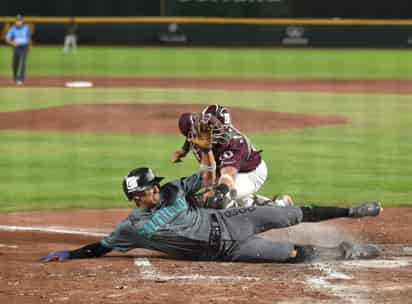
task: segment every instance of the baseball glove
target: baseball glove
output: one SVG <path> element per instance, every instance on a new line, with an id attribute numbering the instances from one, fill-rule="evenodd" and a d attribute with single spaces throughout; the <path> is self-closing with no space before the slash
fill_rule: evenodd
<path id="1" fill-rule="evenodd" d="M 210 122 L 206 121 L 199 119 L 195 121 L 194 131 L 195 131 L 193 135 L 189 138 L 189 141 L 194 144 L 203 149 L 208 149 L 212 148 L 212 128 L 209 123 Z"/>

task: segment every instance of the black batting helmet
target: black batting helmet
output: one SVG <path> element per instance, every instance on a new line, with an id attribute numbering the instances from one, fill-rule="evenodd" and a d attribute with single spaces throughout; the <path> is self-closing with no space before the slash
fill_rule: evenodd
<path id="1" fill-rule="evenodd" d="M 131 171 L 130 171 L 128 175 L 124 177 L 122 185 L 123 186 L 123 190 L 126 196 L 129 201 L 133 199 L 135 193 L 140 192 L 159 184 L 163 177 L 156 177 L 151 168 L 141 167 L 143 168 L 137 168 Z"/>

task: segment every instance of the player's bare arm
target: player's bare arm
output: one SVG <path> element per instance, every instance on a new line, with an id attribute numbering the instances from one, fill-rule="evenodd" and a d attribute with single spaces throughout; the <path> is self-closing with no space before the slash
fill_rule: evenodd
<path id="1" fill-rule="evenodd" d="M 171 156 L 171 161 L 175 163 L 178 162 L 180 162 L 182 158 L 184 158 L 186 156 L 187 152 L 181 149 L 174 151 L 172 155 Z"/>
<path id="2" fill-rule="evenodd" d="M 202 179 L 202 188 L 208 188 L 213 187 L 216 183 L 216 163 L 213 152 L 209 149 L 210 150 L 203 150 L 201 153 L 200 168 L 200 172 Z M 214 191 L 206 191 L 202 196 L 202 201 L 207 205 L 208 199 L 214 195 Z"/>
<path id="3" fill-rule="evenodd" d="M 190 144 L 186 139 L 185 141 L 181 148 L 180 149 L 175 151 L 171 156 L 171 161 L 175 163 L 180 162 L 182 158 L 186 157 L 186 156 L 190 150 Z"/>
<path id="4" fill-rule="evenodd" d="M 238 169 L 236 167 L 230 166 L 226 166 L 228 167 L 223 167 L 221 170 L 220 178 L 219 179 L 218 184 L 225 184 L 228 188 L 229 191 L 233 189 L 234 187 L 236 178 L 238 173 Z"/>
<path id="5" fill-rule="evenodd" d="M 202 179 L 202 187 L 206 188 L 215 185 L 216 181 L 216 163 L 213 152 L 209 149 L 210 150 L 204 150 L 201 154 L 200 171 Z"/>
<path id="6" fill-rule="evenodd" d="M 225 208 L 230 200 L 229 197 L 229 192 L 234 188 L 235 184 L 235 180 L 238 173 L 238 169 L 234 167 L 230 166 L 221 168 L 221 174 L 217 184 L 214 188 L 213 195 L 209 195 L 206 201 L 206 206 L 211 208 L 220 209 Z"/>

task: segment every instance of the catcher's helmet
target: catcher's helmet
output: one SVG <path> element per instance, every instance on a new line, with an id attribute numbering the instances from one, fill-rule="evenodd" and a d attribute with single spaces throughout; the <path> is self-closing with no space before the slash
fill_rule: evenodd
<path id="1" fill-rule="evenodd" d="M 158 184 L 164 177 L 156 177 L 151 168 L 142 167 L 144 168 L 137 168 L 131 171 L 128 175 L 124 177 L 122 185 L 123 186 L 123 190 L 126 196 L 129 201 L 133 199 L 135 193 L 141 192 Z"/>
<path id="2" fill-rule="evenodd" d="M 225 144 L 230 140 L 231 136 L 232 129 L 231 116 L 229 110 L 223 106 L 216 104 L 214 105 L 210 105 L 206 107 L 201 111 L 198 119 L 195 118 L 195 124 L 198 120 L 203 122 L 204 124 L 206 121 L 212 130 L 212 143 L 217 144 Z"/>
<path id="3" fill-rule="evenodd" d="M 201 112 L 203 119 L 208 120 L 209 120 L 207 116 L 211 115 L 217 118 L 223 125 L 223 126 L 228 127 L 232 124 L 230 111 L 225 107 L 217 104 L 213 105 L 210 105 L 204 108 Z"/>

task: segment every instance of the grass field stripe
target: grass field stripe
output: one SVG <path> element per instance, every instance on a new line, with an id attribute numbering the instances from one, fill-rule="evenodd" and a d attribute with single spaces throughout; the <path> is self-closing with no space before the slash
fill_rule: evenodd
<path id="1" fill-rule="evenodd" d="M 150 263 L 149 259 L 145 258 L 136 258 L 133 263 L 138 267 L 142 274 L 144 280 L 150 280 L 160 281 L 181 280 L 193 280 L 191 281 L 197 280 L 216 281 L 221 280 L 236 281 L 240 281 L 244 280 L 249 281 L 258 281 L 261 279 L 257 277 L 241 276 L 212 276 L 196 274 L 188 275 L 169 275 L 163 274 L 155 269 L 155 267 Z"/>
<path id="2" fill-rule="evenodd" d="M 33 227 L 27 226 L 29 227 L 21 226 L 16 226 L 0 225 L 0 231 L 21 232 L 43 232 L 61 234 L 81 235 L 88 236 L 103 237 L 107 236 L 107 233 L 95 232 L 90 231 L 81 229 L 77 229 L 61 227 Z"/>

